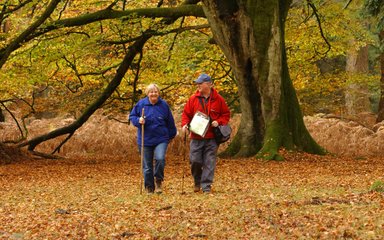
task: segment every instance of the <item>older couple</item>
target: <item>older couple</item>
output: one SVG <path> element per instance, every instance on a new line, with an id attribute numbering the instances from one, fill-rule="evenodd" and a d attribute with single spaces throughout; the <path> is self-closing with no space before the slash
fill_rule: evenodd
<path id="1" fill-rule="evenodd" d="M 197 90 L 189 99 L 184 107 L 181 125 L 184 132 L 190 131 L 190 155 L 189 153 L 191 171 L 194 181 L 194 192 L 198 192 L 201 190 L 205 193 L 210 193 L 212 186 L 216 164 L 218 145 L 214 136 L 213 128 L 222 125 L 228 124 L 230 117 L 230 111 L 223 97 L 213 88 L 213 84 L 210 76 L 206 74 L 202 74 L 194 81 L 197 86 Z M 174 119 L 169 105 L 160 96 L 160 88 L 155 84 L 149 84 L 145 92 L 147 96 L 139 101 L 132 110 L 129 117 L 130 121 L 138 128 L 137 137 L 137 142 L 141 150 L 142 125 L 144 125 L 143 167 L 144 183 L 145 188 L 148 193 L 162 193 L 162 183 L 164 179 L 165 156 L 168 144 L 176 135 L 177 131 L 175 125 Z M 193 125 L 197 121 L 206 122 L 208 126 L 201 126 L 202 124 Z"/>

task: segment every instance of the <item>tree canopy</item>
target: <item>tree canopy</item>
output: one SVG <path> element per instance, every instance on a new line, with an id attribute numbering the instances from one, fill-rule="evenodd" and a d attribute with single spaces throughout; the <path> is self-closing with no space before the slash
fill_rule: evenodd
<path id="1" fill-rule="evenodd" d="M 162 93 L 175 110 L 179 109 L 193 90 L 192 79 L 202 71 L 210 73 L 215 81 L 215 86 L 224 95 L 234 111 L 240 111 L 244 117 L 250 103 L 257 107 L 247 120 L 256 123 L 252 130 L 244 128 L 252 137 L 239 134 L 237 139 L 227 153 L 231 155 L 255 155 L 264 146 L 259 156 L 278 158 L 274 152 L 281 147 L 295 148 L 311 152 L 323 152 L 305 147 L 308 141 L 280 142 L 271 149 L 266 147 L 268 131 L 267 116 L 278 109 L 289 110 L 290 106 L 281 105 L 274 110 L 269 107 L 262 89 L 268 81 L 280 85 L 280 81 L 265 70 L 273 65 L 272 59 L 261 53 L 268 48 L 268 37 L 273 36 L 275 30 L 260 24 L 265 21 L 259 11 L 276 14 L 277 9 L 283 10 L 275 16 L 282 22 L 275 26 L 280 32 L 280 44 L 282 65 L 273 67 L 276 75 L 283 74 L 288 84 L 282 90 L 289 90 L 290 72 L 294 86 L 299 93 L 298 108 L 288 115 L 296 119 L 302 118 L 299 103 L 306 112 L 313 113 L 313 95 L 340 97 L 338 90 L 345 84 L 342 70 L 327 75 L 319 72 L 320 61 L 345 56 L 350 39 L 358 39 L 354 46 L 362 46 L 372 42 L 360 21 L 352 22 L 351 16 L 357 12 L 359 4 L 343 8 L 342 4 L 315 2 L 299 3 L 270 1 L 263 11 L 255 1 L 240 3 L 229 1 L 224 4 L 216 1 L 134 1 L 30 1 L 8 1 L 1 5 L 0 22 L 2 27 L 0 38 L 0 80 L 2 84 L 1 94 L 3 109 L 11 102 L 20 101 L 30 109 L 24 113 L 23 118 L 38 112 L 58 109 L 76 116 L 77 120 L 71 125 L 30 141 L 24 141 L 21 146 L 28 145 L 30 150 L 44 140 L 66 134 L 68 139 L 88 118 L 99 107 L 125 112 L 142 96 L 141 87 L 150 82 L 158 82 L 162 87 Z M 261 31 L 249 48 L 252 59 L 256 59 L 253 72 L 256 88 L 250 87 L 241 79 L 247 74 L 246 65 L 235 65 L 240 62 L 227 49 L 241 49 L 229 42 L 219 42 L 225 38 L 218 33 L 227 27 L 229 35 L 236 41 L 238 31 Z M 296 130 L 285 132 L 279 127 L 274 130 L 284 139 L 295 131 L 298 138 L 307 134 Z M 260 97 L 244 100 L 244 88 L 260 92 Z M 298 122 L 288 120 L 287 125 L 296 129 Z M 244 30 L 248 20 L 255 22 L 248 30 Z M 265 61 L 270 63 L 260 69 L 256 66 Z M 296 94 L 284 93 L 290 99 L 296 99 Z M 275 96 L 277 102 L 292 101 Z M 238 15 L 244 10 L 249 20 Z M 50 98 L 38 98 L 43 94 L 48 94 Z M 251 144 L 253 150 L 243 150 Z M 259 79 L 271 79 L 266 82 Z"/>

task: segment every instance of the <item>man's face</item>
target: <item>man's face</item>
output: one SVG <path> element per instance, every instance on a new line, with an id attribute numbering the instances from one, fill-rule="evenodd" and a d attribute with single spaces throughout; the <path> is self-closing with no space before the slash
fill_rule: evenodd
<path id="1" fill-rule="evenodd" d="M 212 84 L 211 82 L 205 82 L 197 84 L 198 92 L 199 90 L 200 94 L 208 94 L 210 93 L 210 89 Z"/>

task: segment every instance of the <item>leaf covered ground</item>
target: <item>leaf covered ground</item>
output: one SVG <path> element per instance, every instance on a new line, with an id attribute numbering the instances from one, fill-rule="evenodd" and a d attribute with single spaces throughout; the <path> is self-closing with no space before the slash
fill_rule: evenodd
<path id="1" fill-rule="evenodd" d="M 383 181 L 384 158 L 341 158 L 333 156 L 317 156 L 283 152 L 286 160 L 281 162 L 265 162 L 255 159 L 220 159 L 216 171 L 213 194 L 193 193 L 192 180 L 188 165 L 180 154 L 168 155 L 163 195 L 140 193 L 140 158 L 134 154 L 126 158 L 108 157 L 87 157 L 53 160 L 36 159 L 32 157 L 9 164 L 0 166 L 0 239 L 380 239 L 384 234 L 384 194 L 379 191 L 369 191 L 374 182 Z"/>

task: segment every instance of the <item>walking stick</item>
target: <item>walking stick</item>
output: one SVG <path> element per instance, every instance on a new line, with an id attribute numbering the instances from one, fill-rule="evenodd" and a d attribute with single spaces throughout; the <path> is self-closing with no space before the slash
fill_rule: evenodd
<path id="1" fill-rule="evenodd" d="M 141 178 L 140 185 L 140 194 L 142 194 L 143 176 L 144 178 L 143 173 L 143 169 L 144 153 L 144 124 L 141 124 L 141 166 L 140 173 L 141 171 L 140 178 Z M 141 117 L 144 118 L 144 108 L 142 108 L 142 112 Z"/>
<path id="2" fill-rule="evenodd" d="M 184 131 L 184 135 L 183 144 L 184 145 L 183 150 L 183 160 L 182 167 L 183 171 L 182 180 L 181 195 L 182 194 L 186 193 L 184 191 L 184 184 L 185 172 L 185 168 L 184 164 L 186 160 L 185 161 L 186 157 L 186 147 L 187 131 Z"/>

